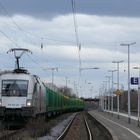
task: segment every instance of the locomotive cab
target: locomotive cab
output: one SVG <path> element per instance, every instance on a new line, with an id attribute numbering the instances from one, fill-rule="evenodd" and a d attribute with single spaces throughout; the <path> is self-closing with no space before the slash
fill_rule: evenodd
<path id="1" fill-rule="evenodd" d="M 13 116 L 28 117 L 32 116 L 34 111 L 33 104 L 33 91 L 35 83 L 35 78 L 27 73 L 23 73 L 7 72 L 3 72 L 0 76 L 0 113 L 0 117 L 11 116 L 9 117 Z"/>

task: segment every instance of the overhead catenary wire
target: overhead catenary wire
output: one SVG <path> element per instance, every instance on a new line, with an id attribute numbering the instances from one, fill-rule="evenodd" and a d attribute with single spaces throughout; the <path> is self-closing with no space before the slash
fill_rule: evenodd
<path id="1" fill-rule="evenodd" d="M 76 18 L 75 11 L 76 7 L 75 4 L 75 0 L 71 0 L 72 8 L 73 16 L 74 26 L 75 32 L 76 42 L 78 50 L 79 60 L 79 71 L 81 74 L 81 64 L 82 66 L 81 61 L 81 57 L 80 53 L 81 49 L 81 43 L 79 41 L 78 31 L 77 26 Z"/>
<path id="2" fill-rule="evenodd" d="M 17 43 L 12 39 L 5 33 L 1 30 L 0 31 L 1 35 L 2 34 L 11 42 L 17 47 L 19 47 Z"/>
<path id="3" fill-rule="evenodd" d="M 72 41 L 61 40 L 57 39 L 51 38 L 44 36 L 43 37 L 32 33 L 28 31 L 27 31 L 20 27 L 17 23 L 12 17 L 12 15 L 11 17 L 8 11 L 2 3 L 0 1 L 0 6 L 1 8 L 9 18 L 18 30 L 27 36 L 28 36 L 29 39 L 29 35 L 40 40 L 41 40 L 41 44 L 44 44 L 42 42 L 42 38 L 45 40 L 48 40 L 56 42 L 60 42 L 70 44 L 74 44 L 74 42 Z"/>
<path id="4" fill-rule="evenodd" d="M 61 40 L 54 38 L 50 38 L 44 35 L 45 36 L 35 34 L 29 31 L 27 31 L 20 27 L 10 14 L 9 15 L 10 11 L 9 13 L 8 11 L 1 1 L 0 2 L 0 6 L 1 8 L 9 18 L 16 27 L 19 30 L 27 36 L 29 37 L 29 35 L 36 38 L 40 40 L 42 40 L 43 37 L 44 40 L 48 40 L 56 42 L 60 42 L 65 43 L 72 44 L 76 43 L 73 41 Z M 76 14 L 75 16 L 76 11 L 75 0 L 71 0 L 72 6 L 73 15 L 74 21 L 74 26 L 76 27 L 75 29 L 76 39 L 77 45 L 79 50 L 81 50 L 81 44 L 79 43 L 78 32 L 76 21 Z M 116 46 L 120 45 L 121 42 L 132 42 L 135 40 L 131 41 L 127 41 L 121 40 L 123 41 L 115 42 L 100 42 L 102 41 L 98 42 L 86 42 L 86 44 L 97 44 L 97 45 L 99 44 L 103 46 L 109 46 L 107 45 L 113 46 L 115 45 Z M 136 40 L 134 41 L 139 42 L 139 39 L 138 41 Z"/>
<path id="5" fill-rule="evenodd" d="M 1 2 L 0 1 L 0 6 L 6 14 L 11 20 L 16 27 L 21 31 L 23 31 L 21 28 L 14 20 L 10 15 L 9 13 Z"/>
<path id="6" fill-rule="evenodd" d="M 47 40 L 55 42 L 59 42 L 69 44 L 74 44 L 76 42 L 73 41 L 61 40 L 54 38 L 50 38 L 44 35 L 45 36 L 40 36 L 32 33 L 29 31 L 25 31 L 26 33 L 35 38 L 42 40 L 43 37 L 43 40 Z"/>
<path id="7" fill-rule="evenodd" d="M 12 22 L 16 27 L 16 28 L 26 35 L 28 34 L 15 22 L 15 21 L 9 14 L 9 13 L 0 1 L 0 6 L 6 14 L 11 20 Z M 12 39 L 4 32 L 0 30 L 1 33 L 9 40 L 17 47 L 20 48 L 20 46 Z M 27 54 L 27 55 L 35 64 L 39 65 L 39 63 L 32 58 Z M 41 68 L 41 67 L 40 66 L 40 68 Z"/>
<path id="8" fill-rule="evenodd" d="M 72 4 L 72 9 L 73 15 L 74 27 L 76 40 L 77 46 L 79 45 L 79 39 L 78 34 L 76 21 L 75 10 L 75 1 L 73 0 L 71 0 Z"/>
<path id="9" fill-rule="evenodd" d="M 11 17 L 8 11 L 2 3 L 0 1 L 0 6 L 9 18 L 18 30 L 21 32 L 26 36 L 28 36 L 27 32 L 20 27 L 12 17 L 12 15 Z M 29 39 L 30 39 L 30 38 L 29 37 Z M 16 46 L 17 46 L 17 45 L 16 44 Z"/>
<path id="10" fill-rule="evenodd" d="M 7 39 L 13 43 L 16 47 L 21 48 L 15 41 L 10 38 L 7 34 L 0 30 L 0 34 L 1 32 Z M 32 61 L 33 62 L 39 66 L 40 65 L 37 61 L 32 58 L 27 54 L 26 54 Z M 40 68 L 41 70 L 41 65 Z"/>
<path id="11" fill-rule="evenodd" d="M 41 40 L 41 44 L 42 42 L 42 37 L 44 41 L 45 40 L 49 40 L 50 41 L 63 43 L 68 44 L 72 44 L 72 46 L 75 42 L 74 41 L 70 41 L 62 39 L 62 40 L 54 38 L 50 38 L 44 35 L 45 36 L 35 34 L 29 31 L 27 31 L 20 27 L 18 23 L 17 25 L 17 23 L 9 13 L 8 11 L 1 1 L 0 2 L 0 6 L 1 8 L 9 18 L 15 26 L 17 29 L 30 38 L 31 36 L 39 40 Z M 76 17 L 75 13 L 76 11 L 75 0 L 71 0 L 72 4 L 72 6 L 73 16 L 75 29 L 76 39 L 77 46 L 79 51 L 81 50 L 81 43 L 79 42 L 78 31 L 76 21 Z M 121 42 L 125 42 L 123 41 L 125 40 L 118 42 L 86 42 L 86 44 L 92 44 L 90 45 L 94 44 L 99 45 L 97 44 L 104 46 L 115 46 L 113 45 L 117 46 L 120 45 Z M 130 42 L 132 41 L 128 41 L 126 42 Z"/>
<path id="12" fill-rule="evenodd" d="M 26 31 L 18 25 L 14 19 L 15 18 L 12 18 L 6 9 L 1 3 L 0 1 L 0 5 L 3 10 L 4 10 L 7 15 L 11 20 L 16 27 L 17 29 L 26 34 L 28 34 L 28 38 L 29 36 L 29 34 L 39 39 L 40 40 L 42 38 L 44 39 L 43 42 L 44 43 L 45 38 L 46 40 L 50 40 L 58 42 L 68 43 L 72 44 L 70 43 L 74 44 L 75 42 L 63 40 L 49 38 L 46 36 L 47 37 L 41 37 L 38 35 L 31 33 L 27 31 Z M 80 53 L 81 49 L 81 45 L 79 41 L 78 32 L 78 30 L 76 22 L 76 14 L 75 16 L 76 9 L 75 4 L 75 0 L 71 0 L 72 4 L 73 13 L 74 23 L 75 28 L 76 40 L 77 45 L 78 49 L 79 57 L 79 71 L 81 67 L 81 58 Z M 5 37 L 13 43 L 13 45 L 17 46 L 18 47 L 19 47 L 16 41 L 15 41 L 8 36 L 5 32 L 1 31 L 0 31 Z M 108 43 L 112 43 L 111 42 L 102 42 L 105 43 L 102 45 L 106 45 L 104 44 L 106 43 L 107 43 L 108 46 Z M 100 42 L 94 42 L 98 44 Z M 33 61 L 36 63 L 34 59 Z M 93 43 L 92 41 L 91 44 Z M 118 44 L 120 44 L 119 42 Z"/>

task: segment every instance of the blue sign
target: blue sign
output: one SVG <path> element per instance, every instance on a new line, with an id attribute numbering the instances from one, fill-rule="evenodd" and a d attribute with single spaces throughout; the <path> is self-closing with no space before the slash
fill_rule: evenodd
<path id="1" fill-rule="evenodd" d="M 131 84 L 134 85 L 138 85 L 138 77 L 131 77 Z"/>

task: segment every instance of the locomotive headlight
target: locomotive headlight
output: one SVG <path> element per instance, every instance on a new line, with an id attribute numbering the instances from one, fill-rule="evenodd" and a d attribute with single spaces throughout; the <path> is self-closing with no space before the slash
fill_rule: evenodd
<path id="1" fill-rule="evenodd" d="M 29 108 L 32 104 L 32 100 L 30 99 L 28 99 L 26 103 L 26 104 Z"/>

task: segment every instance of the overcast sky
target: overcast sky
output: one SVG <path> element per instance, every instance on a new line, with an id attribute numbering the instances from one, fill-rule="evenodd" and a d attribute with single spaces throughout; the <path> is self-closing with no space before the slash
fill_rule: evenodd
<path id="1" fill-rule="evenodd" d="M 1 1 L 6 7 L 10 12 L 11 15 L 15 15 L 20 14 L 34 16 L 34 17 L 47 19 L 48 17 L 52 17 L 61 15 L 65 15 L 70 13 L 72 12 L 71 7 L 71 0 L 63 0 L 59 1 L 55 0 L 35 0 L 37 1 L 31 0 L 23 0 L 25 1 L 17 0 L 13 0 L 9 2 L 9 0 L 5 0 L 3 1 L 1 0 Z M 135 17 L 139 17 L 140 15 L 140 7 L 139 9 L 140 1 L 138 0 L 116 0 L 118 1 L 112 0 L 108 0 L 104 1 L 100 0 L 75 0 L 76 6 L 76 12 L 79 13 L 89 15 L 108 16 L 118 16 Z"/>
<path id="2" fill-rule="evenodd" d="M 112 61 L 123 60 L 125 62 L 120 64 L 120 85 L 127 89 L 127 47 L 120 46 L 121 43 L 125 43 L 136 42 L 136 45 L 131 46 L 131 72 L 131 76 L 137 76 L 138 71 L 132 69 L 135 66 L 140 66 L 140 38 L 139 40 L 140 32 L 140 0 L 109 0 L 105 1 L 99 0 L 75 0 L 75 4 L 76 22 L 79 40 L 81 44 L 81 49 L 80 54 L 83 68 L 87 68 L 99 67 L 99 70 L 84 70 L 80 75 L 78 70 L 79 64 L 78 50 L 76 44 L 74 24 L 72 10 L 72 5 L 71 0 L 23 0 L 11 0 L 13 1 L 5 0 L 0 0 L 0 45 L 1 49 L 0 56 L 0 64 L 1 69 L 12 69 L 15 65 L 14 55 L 5 53 L 11 48 L 21 47 L 29 49 L 34 53 L 32 54 L 24 55 L 21 59 L 21 66 L 27 68 L 32 73 L 40 76 L 44 80 L 51 83 L 51 71 L 47 70 L 45 71 L 42 69 L 47 68 L 58 67 L 58 71 L 54 72 L 55 85 L 61 86 L 66 84 L 66 77 L 68 77 L 68 86 L 79 90 L 79 95 L 87 97 L 98 95 L 99 88 L 106 75 L 111 75 L 108 70 L 116 69 L 116 65 L 111 63 Z M 74 87 L 74 81 L 79 84 Z M 43 44 L 43 49 L 40 48 L 42 42 Z M 116 82 L 116 75 L 115 73 L 114 81 Z M 91 95 L 92 91 L 94 95 Z"/>

